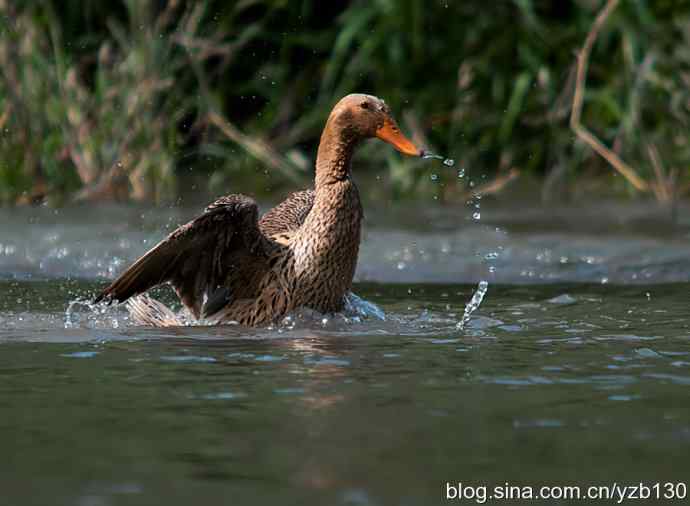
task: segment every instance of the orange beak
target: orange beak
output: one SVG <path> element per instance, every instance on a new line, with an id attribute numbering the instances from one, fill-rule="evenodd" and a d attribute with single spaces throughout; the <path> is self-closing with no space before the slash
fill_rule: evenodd
<path id="1" fill-rule="evenodd" d="M 393 120 L 387 118 L 384 122 L 383 126 L 376 130 L 376 137 L 390 144 L 403 154 L 414 156 L 422 156 L 423 151 L 418 148 L 406 137 L 401 133 L 399 128 Z"/>

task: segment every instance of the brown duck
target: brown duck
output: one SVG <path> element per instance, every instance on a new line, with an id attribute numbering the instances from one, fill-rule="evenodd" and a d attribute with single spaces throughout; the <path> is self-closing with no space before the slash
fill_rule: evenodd
<path id="1" fill-rule="evenodd" d="M 357 261 L 363 213 L 358 190 L 351 176 L 351 161 L 354 149 L 364 139 L 376 137 L 389 143 L 404 154 L 421 157 L 424 153 L 402 134 L 383 100 L 370 95 L 352 94 L 340 100 L 330 114 L 321 137 L 316 163 L 315 188 L 291 194 L 286 200 L 259 218 L 256 201 L 242 195 L 230 195 L 220 198 L 206 208 L 203 214 L 177 229 L 134 263 L 96 298 L 96 302 L 103 300 L 123 302 L 167 281 L 172 285 L 181 301 L 194 317 L 207 319 L 218 323 L 237 322 L 242 325 L 255 326 L 270 323 L 299 307 L 308 307 L 323 313 L 336 312 L 343 308 L 345 295 L 350 291 Z M 147 297 L 136 297 L 129 302 L 133 317 L 140 324 L 160 326 L 181 324 L 174 313 L 161 303 Z"/>

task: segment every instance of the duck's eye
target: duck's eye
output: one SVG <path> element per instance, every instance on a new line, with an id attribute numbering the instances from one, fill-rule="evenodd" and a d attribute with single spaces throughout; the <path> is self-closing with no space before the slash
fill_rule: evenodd
<path id="1" fill-rule="evenodd" d="M 368 102 L 362 102 L 360 105 L 361 108 L 364 109 L 369 109 L 369 105 Z"/>

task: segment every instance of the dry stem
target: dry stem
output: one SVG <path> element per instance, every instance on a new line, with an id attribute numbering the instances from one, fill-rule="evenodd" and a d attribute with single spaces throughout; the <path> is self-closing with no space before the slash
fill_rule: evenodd
<path id="1" fill-rule="evenodd" d="M 496 194 L 503 190 L 505 187 L 519 177 L 520 171 L 516 168 L 511 168 L 507 173 L 497 176 L 492 180 L 482 185 L 463 195 L 463 198 L 469 196 L 478 194 L 483 196 L 492 194 Z"/>
<path id="2" fill-rule="evenodd" d="M 301 182 L 302 178 L 296 172 L 295 167 L 263 140 L 254 138 L 247 135 L 240 131 L 235 125 L 231 123 L 216 112 L 210 112 L 208 115 L 208 120 L 222 131 L 225 136 L 239 145 L 252 156 L 273 169 L 278 170 L 295 182 Z"/>
<path id="3" fill-rule="evenodd" d="M 594 23 L 587 36 L 584 44 L 577 57 L 577 74 L 570 123 L 572 129 L 577 136 L 601 156 L 618 172 L 624 177 L 639 191 L 649 191 L 650 185 L 640 177 L 634 169 L 624 162 L 621 158 L 602 143 L 598 138 L 582 125 L 580 121 L 584 97 L 588 63 L 592 48 L 603 26 L 611 13 L 617 5 L 619 0 L 607 0 L 605 6 L 597 16 Z"/>

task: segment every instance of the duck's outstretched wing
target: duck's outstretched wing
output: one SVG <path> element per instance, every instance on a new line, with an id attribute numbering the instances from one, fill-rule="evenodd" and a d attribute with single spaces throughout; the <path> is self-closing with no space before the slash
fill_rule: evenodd
<path id="1" fill-rule="evenodd" d="M 263 215 L 259 222 L 259 226 L 262 232 L 267 236 L 273 236 L 277 234 L 292 232 L 300 227 L 313 206 L 315 194 L 313 190 L 304 190 L 290 194 L 287 199 Z"/>
<path id="2" fill-rule="evenodd" d="M 122 302 L 159 284 L 170 282 L 175 289 L 182 303 L 198 318 L 206 299 L 215 294 L 218 288 L 226 286 L 231 272 L 239 283 L 267 265 L 267 257 L 273 243 L 266 238 L 258 227 L 258 209 L 254 199 L 241 195 L 230 195 L 219 199 L 207 207 L 202 215 L 177 229 L 138 260 L 96 297 L 95 301 L 110 300 Z"/>

